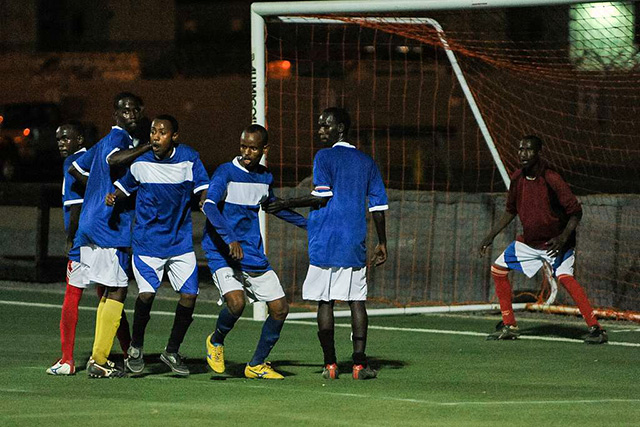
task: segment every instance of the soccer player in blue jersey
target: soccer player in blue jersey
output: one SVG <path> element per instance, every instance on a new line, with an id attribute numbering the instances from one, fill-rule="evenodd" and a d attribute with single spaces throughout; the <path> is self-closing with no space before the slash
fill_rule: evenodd
<path id="1" fill-rule="evenodd" d="M 255 124 L 246 127 L 241 136 L 240 155 L 232 161 L 219 166 L 212 177 L 203 209 L 207 219 L 202 243 L 214 281 L 226 303 L 218 318 L 215 331 L 207 337 L 206 342 L 208 365 L 217 373 L 225 372 L 224 355 L 224 340 L 243 312 L 246 297 L 252 302 L 261 301 L 266 302 L 269 311 L 255 352 L 250 362 L 246 365 L 244 373 L 246 378 L 267 379 L 284 379 L 282 375 L 273 369 L 265 360 L 278 340 L 289 309 L 282 286 L 265 255 L 258 216 L 261 203 L 275 199 L 272 188 L 273 176 L 259 161 L 268 152 L 268 133 L 264 127 Z M 278 217 L 299 227 L 306 228 L 306 218 L 287 209 L 277 213 Z"/>
<path id="2" fill-rule="evenodd" d="M 376 267 L 387 260 L 385 216 L 384 211 L 388 209 L 386 191 L 378 168 L 371 157 L 361 152 L 347 142 L 350 120 L 347 110 L 332 107 L 323 111 L 319 118 L 319 136 L 322 142 L 332 147 L 321 150 L 315 155 L 313 173 L 314 189 L 309 196 L 293 199 L 275 201 L 264 207 L 266 211 L 272 213 L 284 208 L 310 207 L 308 230 L 310 266 L 303 286 L 303 299 L 318 301 L 317 321 L 319 330 L 318 335 L 324 355 L 324 368 L 321 376 L 327 379 L 335 379 L 339 376 L 334 340 L 334 321 L 333 308 L 336 300 L 347 301 L 351 311 L 353 350 L 352 377 L 359 380 L 374 378 L 378 375 L 369 365 L 365 352 L 368 326 L 368 318 L 366 310 L 367 285 L 366 280 L 366 209 L 367 205 L 374 221 L 379 243 L 375 246 L 372 262 Z"/>
<path id="3" fill-rule="evenodd" d="M 81 212 L 75 243 L 80 246 L 82 263 L 87 265 L 89 269 L 88 278 L 91 282 L 106 286 L 107 292 L 99 304 L 96 319 L 96 329 L 92 355 L 87 366 L 88 376 L 96 378 L 109 378 L 126 376 L 125 372 L 114 365 L 108 358 L 121 317 L 127 292 L 128 277 L 127 272 L 130 266 L 130 258 L 128 252 L 131 242 L 132 208 L 124 203 L 113 208 L 106 205 L 104 201 L 105 195 L 115 190 L 113 182 L 124 175 L 132 161 L 152 148 L 150 144 L 145 144 L 134 147 L 131 134 L 136 128 L 141 117 L 143 106 L 142 100 L 132 93 L 124 92 L 114 97 L 114 118 L 116 125 L 112 128 L 111 132 L 73 163 L 73 168 L 69 171 L 76 176 L 88 176 L 83 206 Z"/>
<path id="4" fill-rule="evenodd" d="M 106 196 L 106 205 L 115 206 L 117 200 L 126 198 L 136 191 L 136 211 L 132 245 L 133 255 L 133 271 L 140 292 L 135 304 L 132 341 L 126 361 L 127 368 L 133 373 L 141 373 L 144 368 L 143 350 L 145 329 L 150 319 L 150 313 L 157 290 L 160 286 L 165 271 L 174 290 L 180 294 L 168 343 L 160 358 L 176 375 L 189 376 L 189 370 L 178 351 L 181 344 L 193 319 L 193 313 L 198 292 L 198 274 L 192 239 L 192 226 L 190 204 L 192 194 L 201 193 L 202 199 L 209 184 L 209 178 L 197 152 L 188 146 L 177 143 L 179 127 L 177 120 L 171 115 L 159 115 L 152 122 L 150 132 L 152 151 L 144 153 L 133 162 L 127 175 L 115 182 L 116 190 Z"/>
<path id="5" fill-rule="evenodd" d="M 84 184 L 80 183 L 68 173 L 68 169 L 75 160 L 85 153 L 83 127 L 80 122 L 70 121 L 59 126 L 56 131 L 56 138 L 60 154 L 64 158 L 62 194 L 64 224 L 67 235 L 67 244 L 66 251 L 68 259 L 66 279 L 67 283 L 62 310 L 60 324 L 60 333 L 62 352 L 62 357 L 52 366 L 45 371 L 50 375 L 71 375 L 75 373 L 74 351 L 76 327 L 78 319 L 78 308 L 83 292 L 87 285 L 85 278 L 86 270 L 81 264 L 79 247 L 73 245 L 84 195 Z"/>

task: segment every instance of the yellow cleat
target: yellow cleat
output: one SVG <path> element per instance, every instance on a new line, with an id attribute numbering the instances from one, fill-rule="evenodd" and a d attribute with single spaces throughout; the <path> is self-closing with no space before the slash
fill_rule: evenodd
<path id="1" fill-rule="evenodd" d="M 277 372 L 272 368 L 268 362 L 264 362 L 266 363 L 254 366 L 246 365 L 244 373 L 246 378 L 253 379 L 275 379 L 279 380 L 284 379 L 284 376 Z"/>
<path id="2" fill-rule="evenodd" d="M 211 343 L 212 334 L 207 337 L 206 342 L 207 358 L 207 362 L 213 371 L 220 374 L 225 372 L 224 353 L 224 346 L 220 345 L 216 346 Z"/>

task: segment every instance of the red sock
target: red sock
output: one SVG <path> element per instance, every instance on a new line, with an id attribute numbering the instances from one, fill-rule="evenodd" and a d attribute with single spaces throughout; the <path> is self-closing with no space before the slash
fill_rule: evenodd
<path id="1" fill-rule="evenodd" d="M 567 275 L 560 275 L 558 278 L 560 282 L 568 292 L 577 305 L 588 326 L 599 326 L 599 324 L 582 286 L 577 282 L 573 276 Z"/>
<path id="2" fill-rule="evenodd" d="M 126 359 L 128 350 L 130 346 L 131 340 L 130 327 L 124 310 L 123 309 L 119 327 L 116 333 L 116 336 L 119 342 L 121 348 Z M 96 286 L 96 290 L 98 298 L 102 298 L 105 291 L 105 286 Z"/>
<path id="3" fill-rule="evenodd" d="M 491 275 L 494 281 L 496 290 L 496 294 L 498 297 L 504 325 L 511 325 L 515 326 L 516 322 L 512 306 L 512 288 L 508 278 L 508 270 L 495 266 L 491 266 Z"/>
<path id="4" fill-rule="evenodd" d="M 83 293 L 83 289 L 67 284 L 62 310 L 60 324 L 60 330 L 62 354 L 62 361 L 63 363 L 72 361 L 75 343 L 76 327 L 78 319 L 78 311 L 79 303 Z"/>

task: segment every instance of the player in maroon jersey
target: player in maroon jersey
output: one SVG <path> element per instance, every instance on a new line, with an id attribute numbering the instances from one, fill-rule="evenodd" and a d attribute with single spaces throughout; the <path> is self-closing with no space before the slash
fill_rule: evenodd
<path id="1" fill-rule="evenodd" d="M 582 286 L 574 279 L 575 246 L 576 242 L 575 230 L 582 216 L 581 205 L 561 176 L 549 168 L 540 158 L 543 142 L 538 136 L 530 135 L 522 138 L 519 144 L 518 155 L 522 168 L 517 170 L 512 176 L 506 204 L 506 209 L 502 217 L 483 240 L 479 249 L 480 255 L 484 255 L 496 236 L 500 232 L 518 215 L 523 227 L 523 233 L 516 238 L 495 261 L 491 268 L 491 274 L 495 284 L 503 319 L 504 326 L 486 339 L 503 340 L 516 339 L 520 335 L 512 307 L 512 289 L 507 275 L 510 270 L 520 271 L 532 278 L 546 262 L 550 264 L 554 275 L 565 288 L 576 303 L 589 328 L 589 332 L 584 341 L 593 344 L 602 344 L 608 341 L 607 333 L 599 324 Z"/>

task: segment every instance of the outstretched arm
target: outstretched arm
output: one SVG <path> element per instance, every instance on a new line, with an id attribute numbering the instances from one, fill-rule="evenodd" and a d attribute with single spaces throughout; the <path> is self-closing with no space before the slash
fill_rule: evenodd
<path id="1" fill-rule="evenodd" d="M 371 260 L 374 266 L 378 266 L 382 264 L 386 261 L 388 256 L 387 252 L 386 241 L 386 222 L 385 218 L 384 211 L 373 211 L 372 216 L 378 237 L 378 243 L 374 250 L 374 254 Z"/>
<path id="2" fill-rule="evenodd" d="M 277 212 L 287 209 L 303 207 L 307 207 L 318 208 L 326 206 L 330 197 L 321 197 L 309 194 L 311 195 L 298 198 L 286 199 L 275 199 L 267 203 L 263 204 L 263 209 L 268 213 L 274 214 Z"/>
<path id="3" fill-rule="evenodd" d="M 109 166 L 114 167 L 119 167 L 128 166 L 138 157 L 146 152 L 151 150 L 152 146 L 147 143 L 131 149 L 118 151 L 110 155 L 107 160 Z"/>
<path id="4" fill-rule="evenodd" d="M 307 228 L 307 219 L 303 216 L 296 212 L 289 209 L 285 209 L 274 213 L 275 216 L 289 223 L 306 230 Z"/>
<path id="5" fill-rule="evenodd" d="M 479 252 L 480 256 L 484 255 L 487 249 L 492 243 L 497 234 L 498 234 L 508 225 L 512 222 L 516 215 L 507 211 L 505 211 L 498 223 L 494 226 L 488 234 L 482 241 L 480 245 Z"/>

